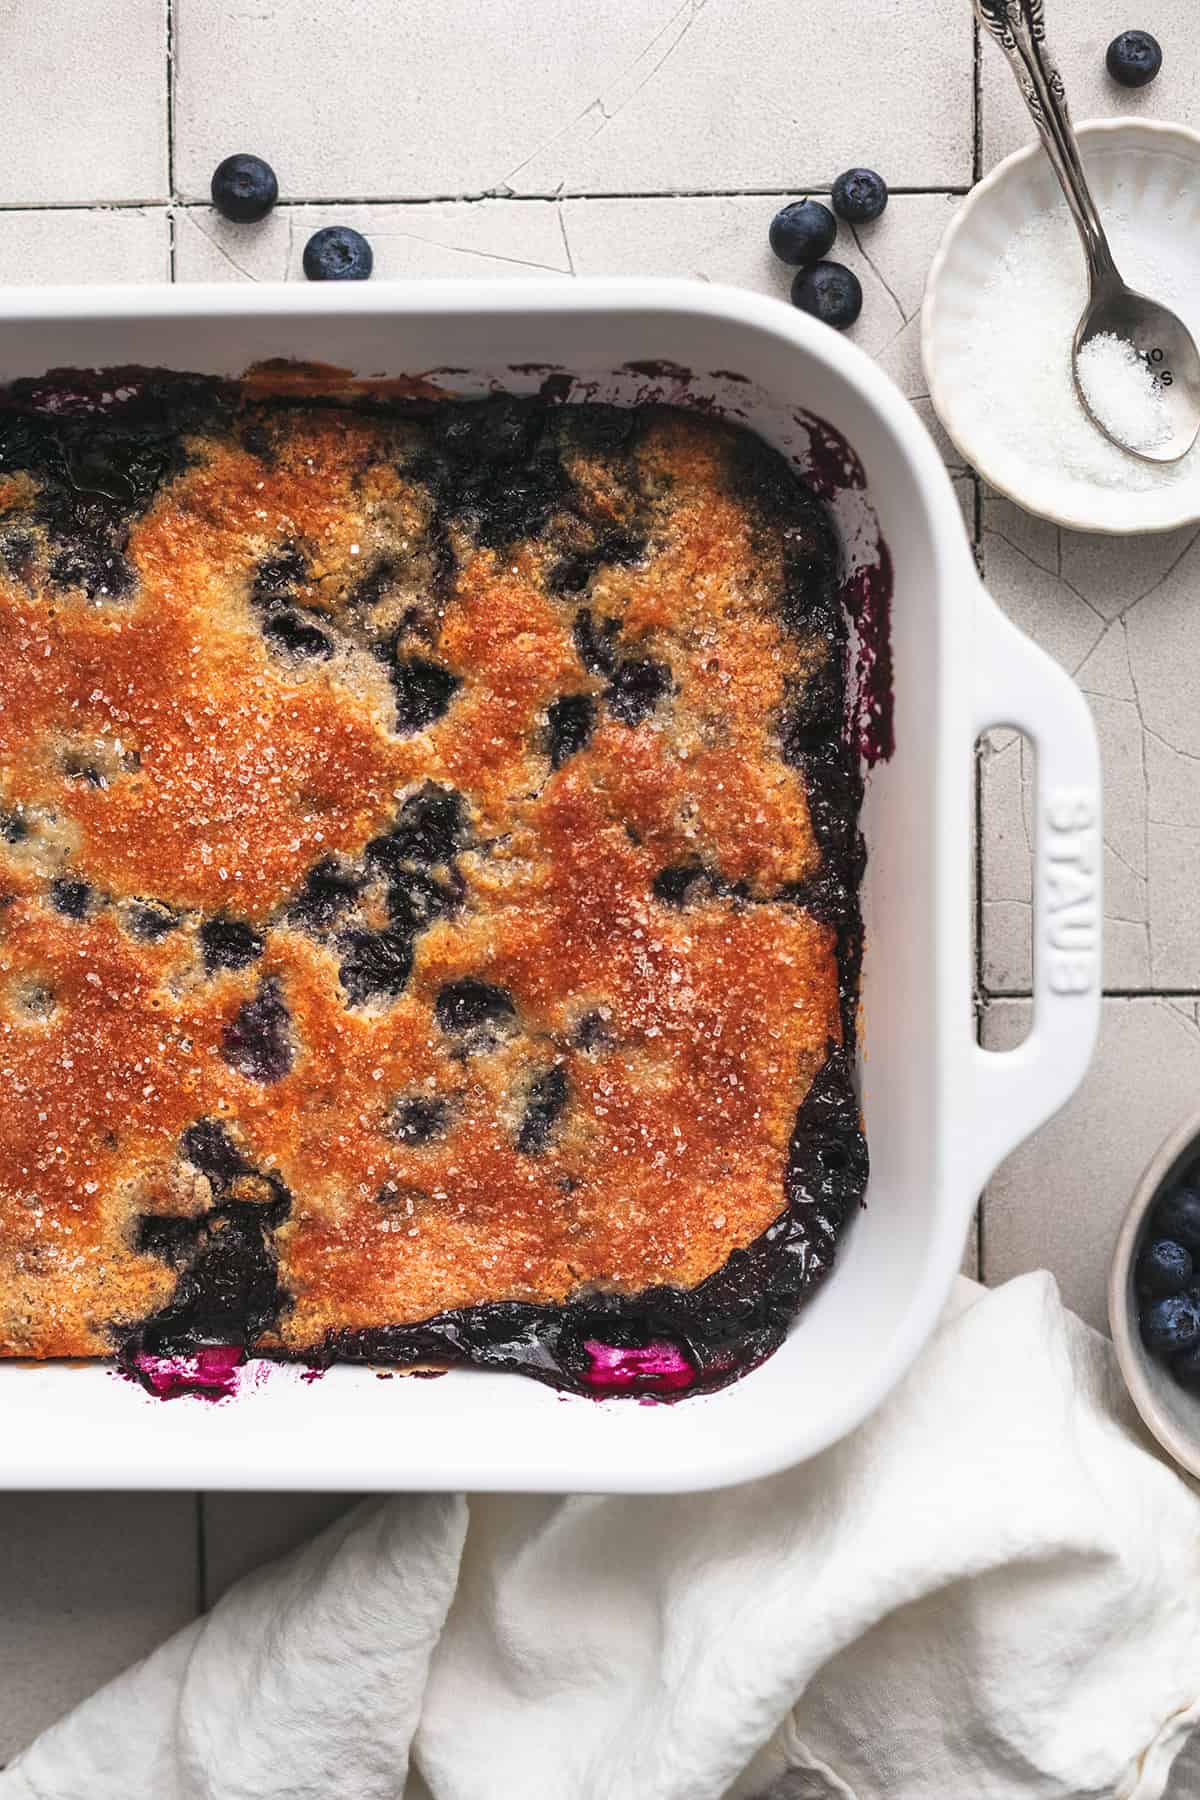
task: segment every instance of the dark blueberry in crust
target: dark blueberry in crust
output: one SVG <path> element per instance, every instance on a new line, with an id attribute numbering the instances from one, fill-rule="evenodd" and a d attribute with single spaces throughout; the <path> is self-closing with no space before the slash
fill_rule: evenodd
<path id="1" fill-rule="evenodd" d="M 419 1147 L 443 1135 L 448 1124 L 449 1108 L 447 1101 L 441 1097 L 417 1095 L 398 1100 L 392 1112 L 390 1124 L 394 1136 L 408 1146 Z"/>
<path id="2" fill-rule="evenodd" d="M 338 973 L 351 1005 L 363 1005 L 374 999 L 393 999 L 403 992 L 411 970 L 413 954 L 411 936 L 398 928 L 378 931 L 357 930 L 346 933 L 340 940 L 341 958 Z"/>
<path id="3" fill-rule="evenodd" d="M 581 662 L 588 673 L 611 675 L 617 666 L 615 642 L 619 629 L 618 621 L 610 618 L 596 619 L 589 608 L 581 608 L 577 614 L 574 625 L 574 643 Z"/>
<path id="4" fill-rule="evenodd" d="M 224 968 L 241 969 L 249 966 L 263 951 L 263 938 L 246 923 L 222 917 L 217 917 L 204 922 L 199 929 L 199 936 L 205 967 L 210 974 Z"/>
<path id="5" fill-rule="evenodd" d="M 1200 1301 L 1194 1293 L 1180 1293 L 1148 1301 L 1140 1312 L 1141 1335 L 1148 1348 L 1158 1356 L 1169 1356 L 1188 1350 L 1200 1340 Z"/>
<path id="6" fill-rule="evenodd" d="M 1154 80 L 1162 67 L 1163 53 L 1158 41 L 1148 32 L 1138 29 L 1122 31 L 1109 44 L 1106 54 L 1106 67 L 1111 78 L 1119 84 L 1130 89 L 1141 88 Z"/>
<path id="7" fill-rule="evenodd" d="M 243 1004 L 224 1034 L 221 1053 L 227 1063 L 246 1078 L 268 1083 L 281 1079 L 291 1069 L 294 1057 L 290 1033 L 290 1016 L 277 983 L 272 980 L 263 983 L 256 996 Z"/>
<path id="8" fill-rule="evenodd" d="M 17 580 L 28 583 L 31 577 L 36 546 L 34 538 L 26 532 L 12 532 L 0 542 L 0 555 L 8 572 Z"/>
<path id="9" fill-rule="evenodd" d="M 288 608 L 271 615 L 263 625 L 263 634 L 272 648 L 294 658 L 327 658 L 333 654 L 332 640 L 305 615 L 294 609 Z"/>
<path id="10" fill-rule="evenodd" d="M 614 716 L 627 725 L 634 726 L 650 716 L 661 698 L 671 690 L 671 677 L 669 669 L 661 663 L 647 659 L 618 662 L 604 697 Z"/>
<path id="11" fill-rule="evenodd" d="M 256 604 L 264 604 L 293 594 L 298 586 L 306 582 L 309 574 L 308 562 L 302 552 L 295 545 L 288 545 L 262 560 L 255 573 L 251 594 Z"/>
<path id="12" fill-rule="evenodd" d="M 552 1131 L 567 1103 L 568 1085 L 565 1071 L 558 1065 L 539 1074 L 530 1086 L 524 1115 L 517 1134 L 516 1147 L 522 1154 L 535 1154 L 544 1150 L 549 1143 Z"/>
<path id="13" fill-rule="evenodd" d="M 431 782 L 405 801 L 395 827 L 387 837 L 374 840 L 367 846 L 367 858 L 389 868 L 397 860 L 433 864 L 449 862 L 465 845 L 468 835 L 466 808 L 461 796 L 452 789 L 439 788 Z"/>
<path id="14" fill-rule="evenodd" d="M 1188 1287 L 1193 1275 L 1193 1261 L 1188 1249 L 1171 1239 L 1160 1238 L 1150 1241 L 1143 1250 L 1137 1264 L 1137 1286 L 1144 1294 L 1158 1297 L 1181 1292 Z"/>
<path id="15" fill-rule="evenodd" d="M 370 277 L 373 267 L 373 252 L 367 239 L 354 229 L 346 226 L 331 226 L 319 230 L 310 237 L 303 252 L 303 267 L 306 277 L 313 281 L 365 280 Z"/>
<path id="16" fill-rule="evenodd" d="M 510 995 L 503 989 L 470 976 L 443 987 L 437 997 L 434 1010 L 438 1024 L 446 1034 L 467 1040 L 467 1048 L 491 1048 L 516 1022 L 516 1009 Z"/>
<path id="17" fill-rule="evenodd" d="M 845 330 L 855 323 L 861 313 L 863 298 L 861 285 L 854 273 L 843 265 L 833 262 L 822 262 L 799 272 L 792 283 L 791 298 L 793 304 L 836 330 Z"/>
<path id="18" fill-rule="evenodd" d="M 202 1119 L 187 1128 L 181 1138 L 181 1152 L 193 1166 L 217 1183 L 224 1185 L 239 1175 L 248 1172 L 251 1166 L 243 1156 L 218 1120 Z"/>
<path id="19" fill-rule="evenodd" d="M 195 1249 L 177 1283 L 172 1301 L 131 1333 L 122 1348 L 122 1360 L 135 1368 L 138 1354 L 157 1355 L 190 1354 L 203 1344 L 249 1344 L 275 1323 L 290 1299 L 278 1284 L 277 1263 L 269 1231 L 269 1221 L 257 1208 L 230 1204 L 204 1220 Z"/>
<path id="20" fill-rule="evenodd" d="M 887 185 L 875 171 L 865 168 L 852 168 L 839 176 L 834 182 L 831 195 L 832 208 L 839 218 L 851 224 L 863 224 L 872 222 L 880 216 L 887 206 L 889 197 Z"/>
<path id="21" fill-rule="evenodd" d="M 611 1047 L 613 1041 L 609 1026 L 599 1011 L 592 1011 L 582 1015 L 576 1022 L 571 1034 L 571 1042 L 574 1047 L 586 1053 L 596 1053 Z"/>
<path id="22" fill-rule="evenodd" d="M 423 870 L 407 869 L 399 872 L 389 884 L 387 898 L 388 911 L 393 924 L 404 934 L 412 936 L 427 928 L 434 919 L 452 912 L 459 904 L 462 889 L 444 886 Z"/>
<path id="23" fill-rule="evenodd" d="M 185 1265 L 204 1227 L 202 1219 L 183 1216 L 146 1214 L 139 1217 L 133 1246 L 139 1253 L 152 1255 L 178 1268 Z"/>
<path id="24" fill-rule="evenodd" d="M 173 909 L 162 902 L 154 900 L 136 901 L 131 905 L 128 916 L 129 929 L 134 937 L 144 942 L 157 943 L 178 927 L 181 918 Z"/>
<path id="25" fill-rule="evenodd" d="M 1195 1257 L 1200 1256 L 1200 1187 L 1184 1186 L 1176 1189 L 1160 1201 L 1154 1216 L 1158 1234 L 1179 1243 Z"/>
<path id="26" fill-rule="evenodd" d="M 318 934 L 328 929 L 348 907 L 355 903 L 365 884 L 365 878 L 357 873 L 341 869 L 333 858 L 324 858 L 309 871 L 302 889 L 290 906 L 287 917 L 290 923 L 313 934 Z"/>
<path id="27" fill-rule="evenodd" d="M 460 679 L 441 666 L 420 657 L 396 662 L 389 673 L 396 696 L 396 732 L 406 735 L 422 731 L 445 714 L 457 689 L 461 684 Z"/>
<path id="28" fill-rule="evenodd" d="M 795 266 L 811 264 L 825 257 L 836 240 L 838 228 L 837 221 L 832 212 L 821 202 L 808 198 L 787 205 L 776 213 L 769 228 L 770 245 L 775 255 L 784 263 Z"/>
<path id="29" fill-rule="evenodd" d="M 551 591 L 561 594 L 582 593 L 602 567 L 614 565 L 627 565 L 639 562 L 646 552 L 646 541 L 643 536 L 620 530 L 613 530 L 603 534 L 590 549 L 571 553 L 554 566 L 548 578 Z"/>
<path id="30" fill-rule="evenodd" d="M 843 695 L 840 671 L 834 659 L 830 658 L 797 687 L 792 686 L 780 728 L 781 749 L 785 761 L 795 765 L 804 753 L 817 750 L 821 745 L 840 735 L 843 719 Z"/>
<path id="31" fill-rule="evenodd" d="M 50 896 L 54 909 L 63 916 L 81 922 L 88 912 L 92 891 L 88 884 L 80 880 L 68 877 L 58 877 L 51 883 Z"/>
<path id="32" fill-rule="evenodd" d="M 572 756 L 585 748 L 591 737 L 595 721 L 595 701 L 588 694 L 576 694 L 562 697 L 551 704 L 548 710 L 547 737 L 549 754 L 552 768 L 557 770 Z"/>
<path id="33" fill-rule="evenodd" d="M 247 223 L 259 221 L 272 210 L 278 198 L 278 184 L 274 171 L 263 159 L 252 154 L 238 153 L 225 158 L 214 171 L 211 182 L 211 194 L 213 205 L 222 216 L 233 222 Z"/>
<path id="34" fill-rule="evenodd" d="M 656 875 L 652 884 L 652 890 L 656 898 L 667 905 L 682 908 L 689 900 L 697 897 L 698 890 L 708 885 L 709 878 L 702 864 L 694 863 L 665 867 Z"/>
<path id="35" fill-rule="evenodd" d="M 15 845 L 25 840 L 29 834 L 29 827 L 20 810 L 6 811 L 0 808 L 0 839 L 10 844 Z"/>

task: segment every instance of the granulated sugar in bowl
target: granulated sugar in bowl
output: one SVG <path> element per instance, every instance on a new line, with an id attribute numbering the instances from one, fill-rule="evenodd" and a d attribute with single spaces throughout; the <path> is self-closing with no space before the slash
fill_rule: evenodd
<path id="1" fill-rule="evenodd" d="M 922 347 L 934 407 L 957 447 L 989 482 L 1028 509 L 1079 529 L 1122 533 L 1168 529 L 1200 518 L 1200 446 L 1173 465 L 1142 461 L 1109 442 L 1089 417 L 1075 387 L 1070 358 L 1074 333 L 1088 298 L 1086 271 L 1077 233 L 1040 147 L 1032 147 L 1010 158 L 974 191 L 949 229 L 930 275 L 922 321 Z M 1119 269 L 1129 285 L 1174 309 L 1200 341 L 1200 136 L 1180 128 L 1118 120 L 1079 128 L 1085 162 Z M 1150 372 L 1129 346 L 1110 336 L 1087 347 L 1079 374 L 1090 404 L 1123 442 L 1145 450 L 1164 440 L 1165 418 Z"/>

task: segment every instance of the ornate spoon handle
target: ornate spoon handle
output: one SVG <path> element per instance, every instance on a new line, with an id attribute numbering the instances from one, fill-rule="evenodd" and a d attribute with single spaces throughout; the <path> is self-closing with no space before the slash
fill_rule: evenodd
<path id="1" fill-rule="evenodd" d="M 1062 78 L 1050 57 L 1045 41 L 1044 0 L 973 0 L 981 23 L 1003 49 L 1060 183 L 1081 238 L 1094 287 L 1120 280 L 1085 174 L 1070 117 Z"/>

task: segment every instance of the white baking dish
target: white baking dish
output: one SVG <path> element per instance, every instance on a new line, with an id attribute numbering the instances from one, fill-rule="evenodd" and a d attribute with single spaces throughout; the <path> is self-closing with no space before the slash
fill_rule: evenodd
<path id="1" fill-rule="evenodd" d="M 143 364 L 232 373 L 266 357 L 321 359 L 370 376 L 455 368 L 454 388 L 536 387 L 542 374 L 511 365 L 559 365 L 587 379 L 604 399 L 644 390 L 722 405 L 782 448 L 801 455 L 808 439 L 794 417 L 800 407 L 834 424 L 863 460 L 869 501 L 893 558 L 896 756 L 872 775 L 863 822 L 868 842 L 863 1099 L 873 1167 L 867 1207 L 845 1237 L 836 1273 L 801 1315 L 781 1352 L 730 1389 L 672 1406 L 566 1399 L 523 1379 L 464 1370 L 438 1380 L 376 1379 L 370 1370 L 340 1367 L 314 1383 L 277 1368 L 226 1403 L 158 1402 L 101 1366 L 0 1366 L 0 1484 L 11 1486 L 672 1491 L 722 1485 L 770 1472 L 819 1451 L 864 1418 L 899 1379 L 933 1328 L 959 1263 L 974 1202 L 993 1166 L 1069 1096 L 1087 1065 L 1099 1016 L 1100 802 L 1097 748 L 1086 706 L 1065 673 L 1002 617 L 980 586 L 950 481 L 930 439 L 898 391 L 861 352 L 800 313 L 745 293 L 682 282 L 561 283 L 11 291 L 0 297 L 0 379 L 61 366 Z M 973 742 L 983 727 L 1020 725 L 1037 744 L 1041 774 L 1036 837 L 1036 1000 L 1033 1033 L 1020 1049 L 1001 1056 L 977 1048 L 972 1004 L 971 799 Z M 670 360 L 695 372 L 689 385 L 622 372 L 622 364 Z"/>

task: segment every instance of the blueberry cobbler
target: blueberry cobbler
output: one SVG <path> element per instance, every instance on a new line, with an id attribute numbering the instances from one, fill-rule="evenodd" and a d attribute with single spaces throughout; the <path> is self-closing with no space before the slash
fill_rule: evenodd
<path id="1" fill-rule="evenodd" d="M 675 409 L 323 393 L 276 376 L 232 384 L 140 370 L 20 382 L 0 395 L 0 1353 L 25 1358 L 114 1356 L 133 1373 L 188 1354 L 516 1369 L 575 1392 L 679 1394 L 725 1383 L 776 1348 L 865 1189 L 866 1155 L 848 1062 L 858 971 L 859 771 L 843 737 L 844 639 L 837 542 L 824 506 L 760 440 L 726 423 Z"/>

